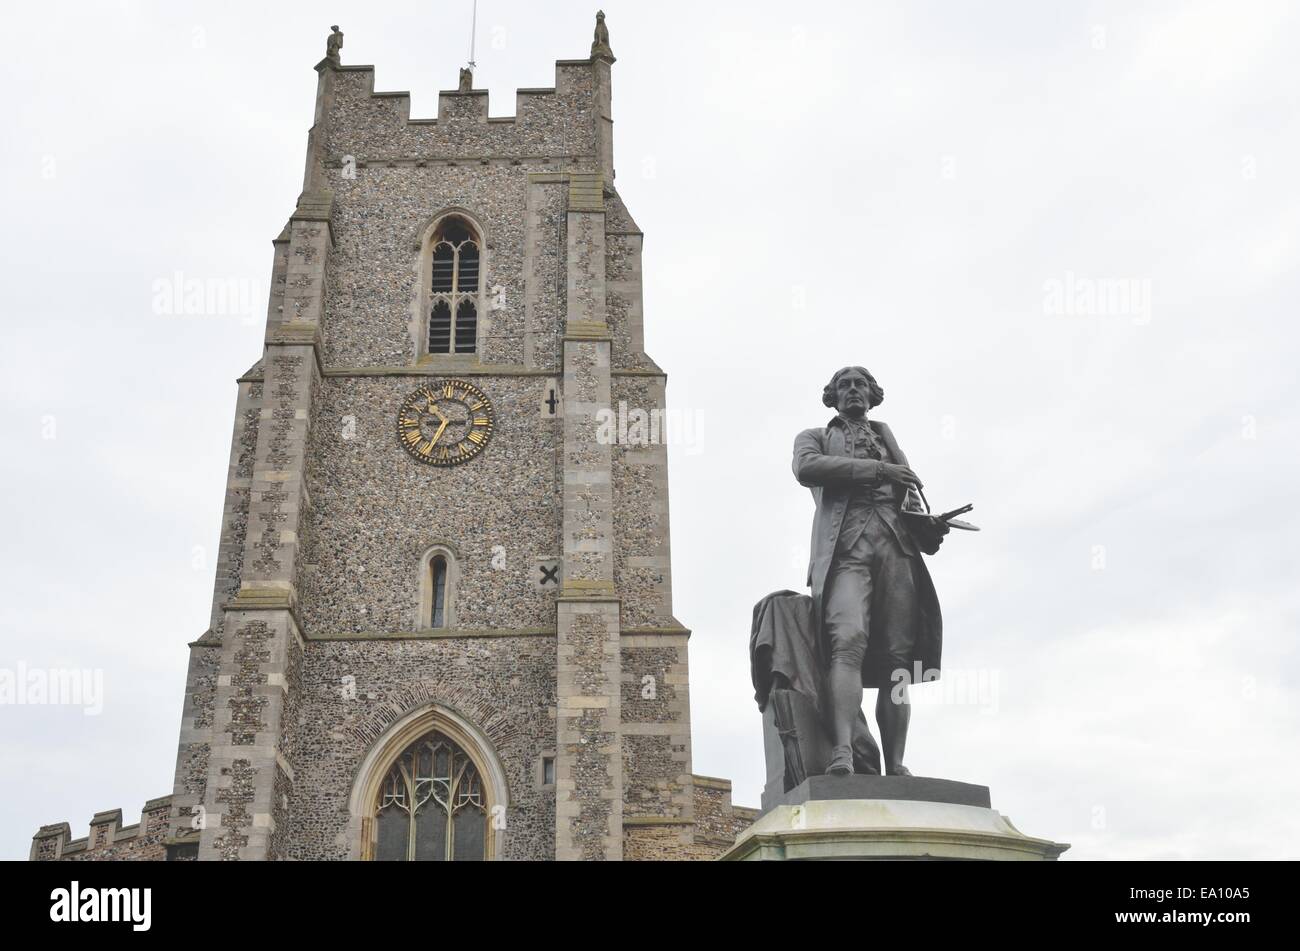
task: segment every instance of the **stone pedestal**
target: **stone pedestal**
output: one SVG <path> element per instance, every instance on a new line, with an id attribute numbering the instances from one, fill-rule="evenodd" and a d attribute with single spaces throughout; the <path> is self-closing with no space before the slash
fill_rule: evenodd
<path id="1" fill-rule="evenodd" d="M 1069 845 L 1023 835 L 1007 818 L 991 808 L 988 787 L 928 778 L 854 775 L 850 777 L 814 776 L 782 797 L 721 856 L 723 861 L 915 859 L 1054 861 Z"/>

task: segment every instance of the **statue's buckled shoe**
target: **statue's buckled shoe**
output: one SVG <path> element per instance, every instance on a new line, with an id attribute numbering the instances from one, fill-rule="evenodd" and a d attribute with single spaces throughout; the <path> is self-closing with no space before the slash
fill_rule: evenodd
<path id="1" fill-rule="evenodd" d="M 854 774 L 852 750 L 850 746 L 838 746 L 834 748 L 831 762 L 826 771 L 826 775 L 847 776 Z"/>

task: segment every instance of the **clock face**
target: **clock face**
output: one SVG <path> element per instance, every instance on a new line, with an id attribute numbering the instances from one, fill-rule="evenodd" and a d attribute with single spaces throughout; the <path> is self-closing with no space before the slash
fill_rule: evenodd
<path id="1" fill-rule="evenodd" d="M 490 400 L 479 388 L 462 380 L 447 380 L 421 386 L 404 401 L 398 414 L 397 429 L 399 440 L 405 449 L 418 461 L 435 466 L 454 466 L 470 461 L 486 448 L 494 430 L 494 412 Z"/>

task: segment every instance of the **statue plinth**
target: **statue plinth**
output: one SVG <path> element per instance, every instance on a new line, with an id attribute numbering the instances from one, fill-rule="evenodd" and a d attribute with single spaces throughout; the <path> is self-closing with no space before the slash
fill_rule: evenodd
<path id="1" fill-rule="evenodd" d="M 1047 861 L 1056 860 L 1069 845 L 1023 835 L 1006 817 L 991 808 L 988 787 L 933 778 L 855 775 L 846 777 L 814 776 L 786 793 L 720 857 L 722 861 L 916 859 Z"/>
<path id="2" fill-rule="evenodd" d="M 992 806 L 989 787 L 938 778 L 907 776 L 858 775 L 843 776 L 813 775 L 793 789 L 764 804 L 763 811 L 767 812 L 782 805 L 796 806 L 815 801 L 846 800 L 902 800 L 972 806 L 988 809 Z"/>

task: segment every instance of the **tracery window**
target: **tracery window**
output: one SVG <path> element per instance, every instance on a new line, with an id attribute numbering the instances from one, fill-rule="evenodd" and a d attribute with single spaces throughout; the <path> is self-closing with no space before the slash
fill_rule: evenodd
<path id="1" fill-rule="evenodd" d="M 488 842 L 487 825 L 487 802 L 479 772 L 468 754 L 444 734 L 434 730 L 411 745 L 397 758 L 381 786 L 376 807 L 377 836 L 374 857 L 381 861 L 485 861 Z"/>
<path id="2" fill-rule="evenodd" d="M 473 354 L 477 351 L 478 315 L 482 287 L 481 242 L 473 226 L 464 218 L 455 215 L 444 218 L 433 235 L 430 272 L 427 351 L 431 354 Z"/>

